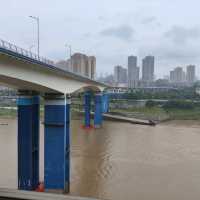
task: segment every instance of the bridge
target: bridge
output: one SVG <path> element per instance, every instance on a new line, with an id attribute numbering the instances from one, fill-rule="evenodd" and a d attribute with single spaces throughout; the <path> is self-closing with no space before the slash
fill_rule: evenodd
<path id="1" fill-rule="evenodd" d="M 40 98 L 44 97 L 44 132 L 45 136 L 44 145 L 44 186 L 46 191 L 69 192 L 70 186 L 70 112 L 71 94 L 80 92 L 84 92 L 84 105 L 85 117 L 84 126 L 87 128 L 91 126 L 91 103 L 92 97 L 91 92 L 94 92 L 94 127 L 100 128 L 102 124 L 102 113 L 107 112 L 108 108 L 109 99 L 107 94 L 103 92 L 107 85 L 77 74 L 57 68 L 52 61 L 39 56 L 0 39 L 0 84 L 14 88 L 18 91 L 18 99 L 17 103 L 18 107 L 18 189 L 31 191 L 37 189 L 39 182 L 39 126 L 40 120 L 39 116 L 40 110 Z"/>

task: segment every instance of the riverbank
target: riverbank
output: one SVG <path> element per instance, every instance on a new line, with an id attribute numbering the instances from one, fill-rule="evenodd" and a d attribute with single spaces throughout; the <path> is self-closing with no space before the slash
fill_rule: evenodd
<path id="1" fill-rule="evenodd" d="M 143 107 L 139 108 L 121 109 L 111 109 L 109 114 L 118 115 L 125 117 L 134 118 L 141 120 L 150 120 L 158 122 L 162 122 L 170 120 L 200 120 L 200 108 L 188 109 L 174 109 L 176 108 L 170 109 L 164 109 L 161 107 L 156 106 L 154 107 Z M 16 118 L 17 116 L 17 108 L 15 107 L 0 107 L 0 117 L 5 118 Z M 77 111 L 77 108 L 75 111 L 72 107 L 72 111 L 71 115 L 73 119 L 80 119 L 80 117 Z M 40 112 L 41 118 L 43 118 L 44 113 L 42 108 Z"/>
<path id="2" fill-rule="evenodd" d="M 153 107 L 149 107 L 151 108 L 146 107 L 138 108 L 134 108 L 125 110 L 119 109 L 113 109 L 111 110 L 111 114 L 116 114 L 124 116 L 132 117 L 145 120 L 151 120 L 159 122 L 162 122 L 170 120 L 200 120 L 200 108 L 188 109 L 174 109 L 176 108 L 170 109 L 163 109 L 162 107 L 158 107 L 157 106 Z"/>
<path id="3" fill-rule="evenodd" d="M 4 118 L 4 119 L 8 118 L 9 119 L 13 119 L 17 117 L 17 108 L 13 107 L 0 107 L 0 118 Z"/>

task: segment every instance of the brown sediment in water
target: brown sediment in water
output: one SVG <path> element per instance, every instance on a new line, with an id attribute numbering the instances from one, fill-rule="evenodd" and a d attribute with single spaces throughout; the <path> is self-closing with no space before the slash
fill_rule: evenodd
<path id="1" fill-rule="evenodd" d="M 105 122 L 102 129 L 88 131 L 80 128 L 82 120 L 72 120 L 71 139 L 71 195 L 101 198 L 106 199 L 120 200 L 122 199 L 131 200 L 135 199 L 140 200 L 151 200 L 160 199 L 164 200 L 191 199 L 199 199 L 200 193 L 199 187 L 200 185 L 200 132 L 200 121 L 172 121 L 161 124 L 154 127 L 148 126 L 134 125 L 126 123 L 112 122 Z M 1 126 L 0 131 L 0 187 L 4 187 L 17 188 L 17 124 L 16 119 L 0 119 L 0 123 L 8 123 L 8 126 Z M 41 146 L 40 179 L 43 180 L 43 126 L 41 123 Z"/>

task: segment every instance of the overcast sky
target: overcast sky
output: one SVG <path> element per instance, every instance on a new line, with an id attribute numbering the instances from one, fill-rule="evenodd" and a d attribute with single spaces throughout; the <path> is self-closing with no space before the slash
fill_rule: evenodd
<path id="1" fill-rule="evenodd" d="M 200 16 L 199 12 L 200 4 L 200 0 L 71 0 L 1 0 L 0 25 L 0 38 L 9 41 L 27 49 L 32 45 L 36 44 L 36 24 L 27 16 L 32 15 L 39 16 L 41 23 L 41 54 L 46 57 L 56 60 L 63 59 L 69 56 L 69 52 L 65 45 L 66 43 L 72 45 L 72 51 L 85 53 L 91 55 L 95 55 L 97 59 L 97 72 L 110 73 L 113 71 L 113 67 L 118 64 L 127 67 L 127 56 L 133 54 L 139 57 L 138 65 L 141 67 L 141 59 L 146 55 L 150 54 L 155 56 L 156 62 L 155 70 L 157 78 L 169 74 L 169 70 L 177 66 L 185 66 L 188 64 L 200 65 Z M 200 71 L 198 68 L 198 76 L 200 76 Z M 36 51 L 36 47 L 31 50 Z"/>

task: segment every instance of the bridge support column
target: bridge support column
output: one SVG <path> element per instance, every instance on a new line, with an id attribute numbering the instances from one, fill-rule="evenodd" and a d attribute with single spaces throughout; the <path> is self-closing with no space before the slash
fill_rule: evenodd
<path id="1" fill-rule="evenodd" d="M 30 95 L 28 96 L 24 96 L 20 95 L 17 102 L 18 106 L 18 189 L 23 190 L 32 190 L 36 189 L 39 183 L 39 96 L 34 96 Z"/>
<path id="2" fill-rule="evenodd" d="M 44 144 L 45 148 L 44 169 L 44 182 L 46 191 L 59 192 L 69 192 L 70 176 L 70 101 L 63 95 L 49 95 L 45 97 L 45 123 L 44 121 L 45 129 L 45 137 Z"/>
<path id="3" fill-rule="evenodd" d="M 102 95 L 102 108 L 103 112 L 102 110 L 103 113 L 108 113 L 109 111 L 109 94 L 105 93 Z"/>
<path id="4" fill-rule="evenodd" d="M 91 94 L 90 92 L 86 92 L 84 95 L 84 113 L 85 111 L 84 116 L 85 114 L 84 123 L 84 127 L 86 128 L 90 128 L 91 126 L 91 112 L 90 114 L 91 110 Z"/>
<path id="5" fill-rule="evenodd" d="M 99 94 L 96 94 L 95 97 L 95 102 L 94 117 L 94 127 L 96 128 L 100 128 L 102 125 L 102 96 L 99 92 Z"/>

